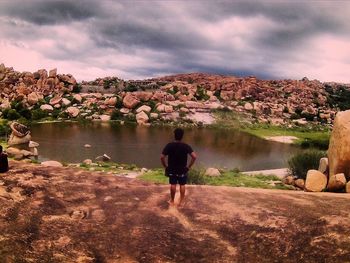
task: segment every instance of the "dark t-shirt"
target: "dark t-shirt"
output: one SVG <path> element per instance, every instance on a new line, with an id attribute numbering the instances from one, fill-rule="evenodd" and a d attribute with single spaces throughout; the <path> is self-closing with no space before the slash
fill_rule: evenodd
<path id="1" fill-rule="evenodd" d="M 8 167 L 8 159 L 6 154 L 2 153 L 0 155 L 0 173 L 2 173 L 7 172 L 9 168 Z"/>
<path id="2" fill-rule="evenodd" d="M 171 142 L 166 145 L 162 152 L 162 154 L 168 156 L 168 167 L 167 171 L 168 173 L 179 174 L 183 174 L 187 172 L 186 165 L 187 167 L 187 155 L 192 153 L 193 152 L 192 148 L 188 144 L 180 142 Z"/>

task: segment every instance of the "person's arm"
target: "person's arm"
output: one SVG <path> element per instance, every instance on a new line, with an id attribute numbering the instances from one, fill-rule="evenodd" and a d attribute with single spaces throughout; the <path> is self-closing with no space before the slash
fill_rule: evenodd
<path id="1" fill-rule="evenodd" d="M 165 160 L 165 155 L 163 154 L 162 153 L 160 159 L 162 164 L 165 169 L 167 168 L 167 164 Z"/>
<path id="2" fill-rule="evenodd" d="M 191 158 L 189 165 L 187 167 L 188 169 L 192 169 L 190 168 L 192 167 L 196 160 L 197 156 L 195 152 L 191 152 L 190 154 Z"/>

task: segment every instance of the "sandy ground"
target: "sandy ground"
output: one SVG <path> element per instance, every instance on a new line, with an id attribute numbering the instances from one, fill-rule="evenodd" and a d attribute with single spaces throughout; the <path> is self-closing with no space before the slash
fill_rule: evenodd
<path id="1" fill-rule="evenodd" d="M 289 174 L 289 172 L 288 168 L 281 168 L 279 169 L 262 170 L 256 171 L 249 171 L 243 172 L 243 174 L 252 175 L 274 175 L 282 179 L 283 178 Z"/>
<path id="2" fill-rule="evenodd" d="M 189 186 L 186 200 L 182 208 L 168 206 L 168 186 L 145 183 L 136 179 L 124 178 L 97 172 L 92 172 L 71 168 L 54 168 L 16 162 L 11 162 L 11 171 L 0 176 L 0 262 L 194 262 L 350 262 L 350 213 L 349 209 L 350 195 L 327 193 L 308 193 L 296 191 L 269 190 L 242 188 L 199 186 Z"/>
<path id="3" fill-rule="evenodd" d="M 294 136 L 267 136 L 269 137 L 265 137 L 263 138 L 267 140 L 274 141 L 284 143 L 291 144 L 295 141 L 293 140 L 297 140 L 298 138 Z"/>

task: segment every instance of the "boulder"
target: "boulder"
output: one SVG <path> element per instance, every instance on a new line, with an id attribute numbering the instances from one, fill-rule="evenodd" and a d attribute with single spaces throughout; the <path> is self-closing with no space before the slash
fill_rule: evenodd
<path id="1" fill-rule="evenodd" d="M 78 116 L 80 112 L 80 110 L 76 107 L 68 107 L 66 110 L 66 111 L 69 115 L 69 116 L 74 118 Z"/>
<path id="2" fill-rule="evenodd" d="M 144 112 L 150 112 L 151 111 L 151 107 L 147 105 L 142 105 L 141 107 L 137 108 L 136 112 L 139 113 L 143 111 Z"/>
<path id="3" fill-rule="evenodd" d="M 30 133 L 30 131 L 28 127 L 24 125 L 17 122 L 12 122 L 10 125 L 11 131 L 12 129 L 12 134 L 18 137 L 24 137 Z"/>
<path id="4" fill-rule="evenodd" d="M 149 118 L 147 114 L 143 111 L 142 111 L 136 114 L 136 120 L 138 124 L 144 124 L 148 122 Z"/>
<path id="5" fill-rule="evenodd" d="M 293 185 L 295 184 L 295 180 L 293 176 L 290 175 L 283 178 L 283 183 L 287 185 Z"/>
<path id="6" fill-rule="evenodd" d="M 31 139 L 31 137 L 30 133 L 28 134 L 23 137 L 18 137 L 13 134 L 11 134 L 8 141 L 8 145 L 15 145 L 24 144 L 28 143 Z"/>
<path id="7" fill-rule="evenodd" d="M 108 115 L 104 114 L 105 115 L 100 115 L 99 117 L 101 121 L 110 121 L 111 117 L 112 116 Z"/>
<path id="8" fill-rule="evenodd" d="M 328 158 L 325 157 L 320 159 L 318 171 L 319 171 L 324 174 L 328 174 Z"/>
<path id="9" fill-rule="evenodd" d="M 150 116 L 152 119 L 157 119 L 159 116 L 159 114 L 157 113 L 151 113 Z"/>
<path id="10" fill-rule="evenodd" d="M 104 156 L 99 156 L 95 158 L 97 161 L 102 161 L 106 162 L 111 160 L 111 156 L 110 158 L 107 154 L 102 155 Z"/>
<path id="11" fill-rule="evenodd" d="M 92 164 L 92 160 L 90 159 L 86 159 L 82 162 L 87 165 L 91 165 Z"/>
<path id="12" fill-rule="evenodd" d="M 38 147 L 39 145 L 40 144 L 34 141 L 29 141 L 29 143 L 28 147 L 31 148 Z"/>
<path id="13" fill-rule="evenodd" d="M 108 106 L 113 107 L 115 106 L 117 102 L 117 98 L 115 97 L 110 97 L 112 98 L 107 98 L 104 102 L 105 105 Z"/>
<path id="14" fill-rule="evenodd" d="M 6 153 L 7 153 L 9 157 L 21 156 L 23 159 L 23 154 L 20 149 L 18 149 L 13 147 L 9 147 L 6 149 Z"/>
<path id="15" fill-rule="evenodd" d="M 53 107 L 52 106 L 48 104 L 43 104 L 45 105 L 41 105 L 40 108 L 41 110 L 46 111 L 53 111 Z"/>
<path id="16" fill-rule="evenodd" d="M 205 172 L 206 177 L 207 176 L 216 177 L 221 175 L 220 171 L 218 169 L 214 168 L 207 168 Z"/>
<path id="17" fill-rule="evenodd" d="M 134 96 L 130 93 L 129 93 L 124 97 L 123 102 L 123 104 L 126 108 L 131 109 L 133 109 L 140 101 Z"/>
<path id="18" fill-rule="evenodd" d="M 350 110 L 346 110 L 348 111 L 339 112 L 336 116 L 333 129 L 331 134 L 328 152 L 329 170 L 329 175 L 332 176 L 339 173 L 344 173 L 346 178 L 349 180 L 350 178 Z"/>
<path id="19" fill-rule="evenodd" d="M 71 103 L 71 101 L 66 98 L 62 98 L 62 104 L 65 106 L 69 106 Z"/>
<path id="20" fill-rule="evenodd" d="M 322 173 L 316 170 L 309 170 L 307 173 L 305 184 L 305 189 L 306 191 L 315 192 L 320 192 L 324 190 L 326 188 L 327 184 L 327 177 Z"/>
<path id="21" fill-rule="evenodd" d="M 157 111 L 162 112 L 168 113 L 172 113 L 174 111 L 172 106 L 163 104 L 161 104 L 157 106 Z"/>
<path id="22" fill-rule="evenodd" d="M 82 96 L 79 94 L 74 94 L 73 99 L 80 103 L 82 102 Z"/>
<path id="23" fill-rule="evenodd" d="M 337 174 L 330 176 L 328 183 L 327 188 L 329 191 L 336 191 L 340 190 L 344 188 L 346 184 L 346 179 L 344 173 L 341 173 Z"/>
<path id="24" fill-rule="evenodd" d="M 254 108 L 253 105 L 251 103 L 248 102 L 244 104 L 244 109 L 248 111 L 254 110 L 252 109 Z"/>
<path id="25" fill-rule="evenodd" d="M 55 105 L 61 102 L 62 98 L 60 96 L 56 96 L 49 100 L 50 105 Z"/>
<path id="26" fill-rule="evenodd" d="M 42 166 L 51 167 L 63 167 L 62 163 L 61 163 L 57 161 L 45 161 L 41 163 Z"/>
<path id="27" fill-rule="evenodd" d="M 39 99 L 39 97 L 36 92 L 34 92 L 30 93 L 27 97 L 27 101 L 29 105 L 36 105 L 34 104 L 38 103 Z"/>
<path id="28" fill-rule="evenodd" d="M 130 111 L 130 109 L 125 108 L 121 108 L 123 109 L 120 109 L 120 112 L 124 114 L 128 114 Z"/>
<path id="29" fill-rule="evenodd" d="M 294 185 L 300 188 L 300 189 L 304 189 L 305 185 L 305 180 L 303 179 L 297 179 L 294 181 Z"/>
<path id="30" fill-rule="evenodd" d="M 49 73 L 49 78 L 56 78 L 57 74 L 57 68 L 50 70 Z"/>

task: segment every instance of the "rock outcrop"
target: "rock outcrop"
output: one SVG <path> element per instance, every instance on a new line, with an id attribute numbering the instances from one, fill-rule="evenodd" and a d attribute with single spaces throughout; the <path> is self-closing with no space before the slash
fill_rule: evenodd
<path id="1" fill-rule="evenodd" d="M 339 173 L 343 173 L 348 181 L 350 178 L 350 118 L 350 110 L 342 112 L 338 112 L 335 119 L 333 130 L 331 134 L 328 152 L 329 169 L 329 173 L 330 177 Z"/>

